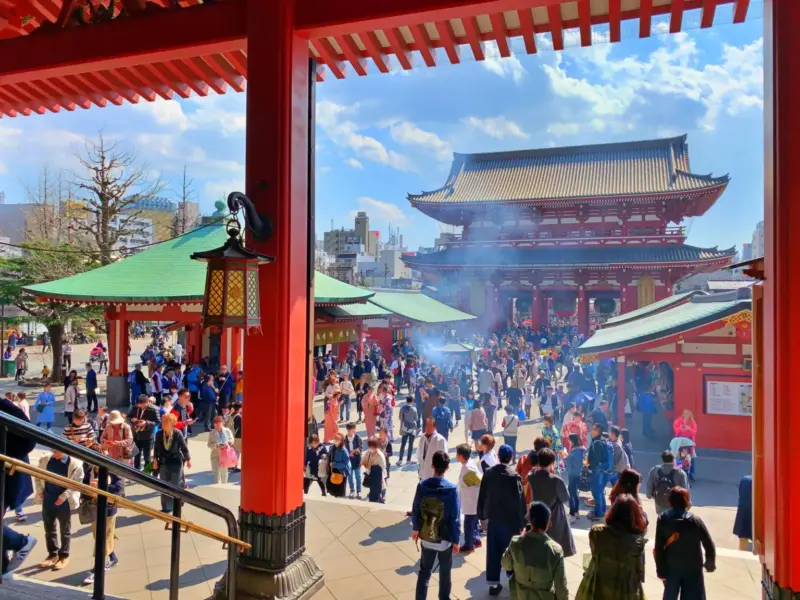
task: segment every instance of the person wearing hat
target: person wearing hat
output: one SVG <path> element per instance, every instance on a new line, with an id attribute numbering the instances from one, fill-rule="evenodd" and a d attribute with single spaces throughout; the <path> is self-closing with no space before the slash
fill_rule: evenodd
<path id="1" fill-rule="evenodd" d="M 100 443 L 103 449 L 107 452 L 109 457 L 126 464 L 130 464 L 133 452 L 134 444 L 133 434 L 130 427 L 126 422 L 120 411 L 114 410 L 109 413 L 108 423 L 100 438 Z"/>
<path id="2" fill-rule="evenodd" d="M 155 406 L 152 406 L 150 399 L 146 394 L 141 394 L 138 399 L 137 404 L 128 414 L 128 418 L 133 428 L 133 432 L 134 442 L 139 451 L 134 458 L 134 466 L 137 470 L 141 468 L 143 457 L 145 466 L 150 462 L 152 446 L 155 434 L 155 428 L 158 423 L 159 419 Z"/>
<path id="3" fill-rule="evenodd" d="M 486 567 L 486 575 L 490 596 L 498 596 L 503 588 L 500 582 L 502 556 L 508 547 L 512 537 L 523 533 L 525 527 L 526 511 L 525 497 L 521 478 L 510 464 L 514 454 L 513 448 L 504 444 L 498 450 L 499 463 L 489 468 L 484 474 L 481 482 L 478 500 L 478 514 L 480 518 L 488 520 Z"/>
<path id="4" fill-rule="evenodd" d="M 513 538 L 502 559 L 502 567 L 509 574 L 509 586 L 512 598 L 522 600 L 567 600 L 569 596 L 564 564 L 564 554 L 560 545 L 549 537 L 547 532 L 550 525 L 551 511 L 547 505 L 541 502 L 533 502 L 528 512 L 528 518 L 531 525 L 530 531 Z"/>

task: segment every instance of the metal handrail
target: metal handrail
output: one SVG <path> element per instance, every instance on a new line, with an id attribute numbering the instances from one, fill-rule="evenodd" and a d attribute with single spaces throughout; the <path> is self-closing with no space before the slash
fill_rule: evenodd
<path id="1" fill-rule="evenodd" d="M 108 500 L 109 506 L 116 505 L 121 508 L 126 508 L 168 523 L 177 523 L 182 529 L 184 533 L 191 531 L 226 544 L 234 544 L 243 550 L 252 548 L 251 544 L 231 537 L 193 523 L 156 510 L 145 505 L 94 487 L 42 469 L 0 453 L 0 463 L 5 463 L 5 467 L 12 476 L 16 471 L 23 472 L 38 478 L 81 493 L 96 499 L 100 496 L 105 496 Z"/>
<path id="2" fill-rule="evenodd" d="M 107 474 L 112 473 L 174 499 L 173 516 L 180 518 L 181 506 L 185 503 L 222 518 L 226 523 L 229 538 L 238 539 L 238 521 L 230 510 L 207 499 L 145 474 L 131 467 L 64 438 L 51 433 L 0 410 L 0 454 L 6 454 L 6 433 L 10 432 L 33 440 L 38 443 L 99 467 L 98 491 L 107 491 Z M 104 574 L 106 519 L 98 519 L 96 531 L 95 574 L 94 600 L 104 600 Z M 170 587 L 170 600 L 178 600 L 178 593 L 180 529 L 177 524 L 173 523 Z M 236 544 L 228 544 L 228 565 L 225 583 L 227 600 L 234 600 L 236 587 L 236 563 L 238 551 Z M 0 469 L 0 515 L 4 514 L 5 469 Z M 107 498 L 101 495 L 98 499 L 98 515 L 106 514 Z M 2 542 L 0 538 L 0 552 L 2 552 Z"/>

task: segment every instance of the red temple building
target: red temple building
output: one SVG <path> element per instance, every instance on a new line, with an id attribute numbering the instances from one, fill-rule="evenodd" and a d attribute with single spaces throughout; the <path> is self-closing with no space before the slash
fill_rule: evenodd
<path id="1" fill-rule="evenodd" d="M 456 154 L 444 187 L 408 197 L 411 205 L 442 223 L 463 228 L 461 234 L 443 234 L 437 252 L 404 256 L 405 263 L 422 273 L 440 294 L 447 295 L 462 309 L 493 324 L 509 321 L 515 309 L 530 313 L 534 328 L 548 323 L 550 316 L 575 319 L 580 333 L 590 333 L 590 313 L 607 316 L 640 308 L 670 296 L 677 281 L 696 272 L 712 271 L 731 263 L 735 249 L 701 248 L 685 244 L 687 232 L 680 224 L 687 218 L 704 215 L 725 190 L 730 177 L 694 174 L 691 170 L 686 135 L 673 138 L 630 142 L 477 154 Z"/>

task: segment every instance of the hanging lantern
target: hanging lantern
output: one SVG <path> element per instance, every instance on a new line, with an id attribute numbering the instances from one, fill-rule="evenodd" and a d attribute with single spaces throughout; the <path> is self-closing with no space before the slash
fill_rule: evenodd
<path id="1" fill-rule="evenodd" d="M 611 314 L 615 311 L 616 307 L 616 303 L 615 299 L 611 298 L 601 298 L 603 297 L 594 299 L 593 305 L 594 311 L 598 314 L 603 316 L 607 316 Z"/>
<path id="2" fill-rule="evenodd" d="M 560 318 L 567 318 L 571 317 L 575 314 L 577 307 L 576 297 L 567 295 L 557 295 L 553 297 L 552 306 L 553 314 Z"/>
<path id="3" fill-rule="evenodd" d="M 274 262 L 274 258 L 254 252 L 244 247 L 241 238 L 241 231 L 238 221 L 231 219 L 227 225 L 228 239 L 222 247 L 208 251 L 192 253 L 191 259 L 208 262 L 202 318 L 203 327 L 219 330 L 229 327 L 241 327 L 248 333 L 260 333 L 259 284 L 258 269 L 261 264 Z"/>

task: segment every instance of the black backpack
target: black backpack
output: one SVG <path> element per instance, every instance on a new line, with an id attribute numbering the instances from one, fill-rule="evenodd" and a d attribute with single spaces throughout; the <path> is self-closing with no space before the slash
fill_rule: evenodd
<path id="1" fill-rule="evenodd" d="M 421 502 L 421 518 L 419 536 L 422 540 L 433 543 L 439 543 L 444 539 L 445 535 L 444 527 L 445 509 L 444 503 L 441 499 L 430 496 L 425 496 Z"/>
<path id="2" fill-rule="evenodd" d="M 654 497 L 655 501 L 658 506 L 669 506 L 669 493 L 672 488 L 675 487 L 674 478 L 674 469 L 667 474 L 660 466 L 656 472 L 655 476 Z"/>

